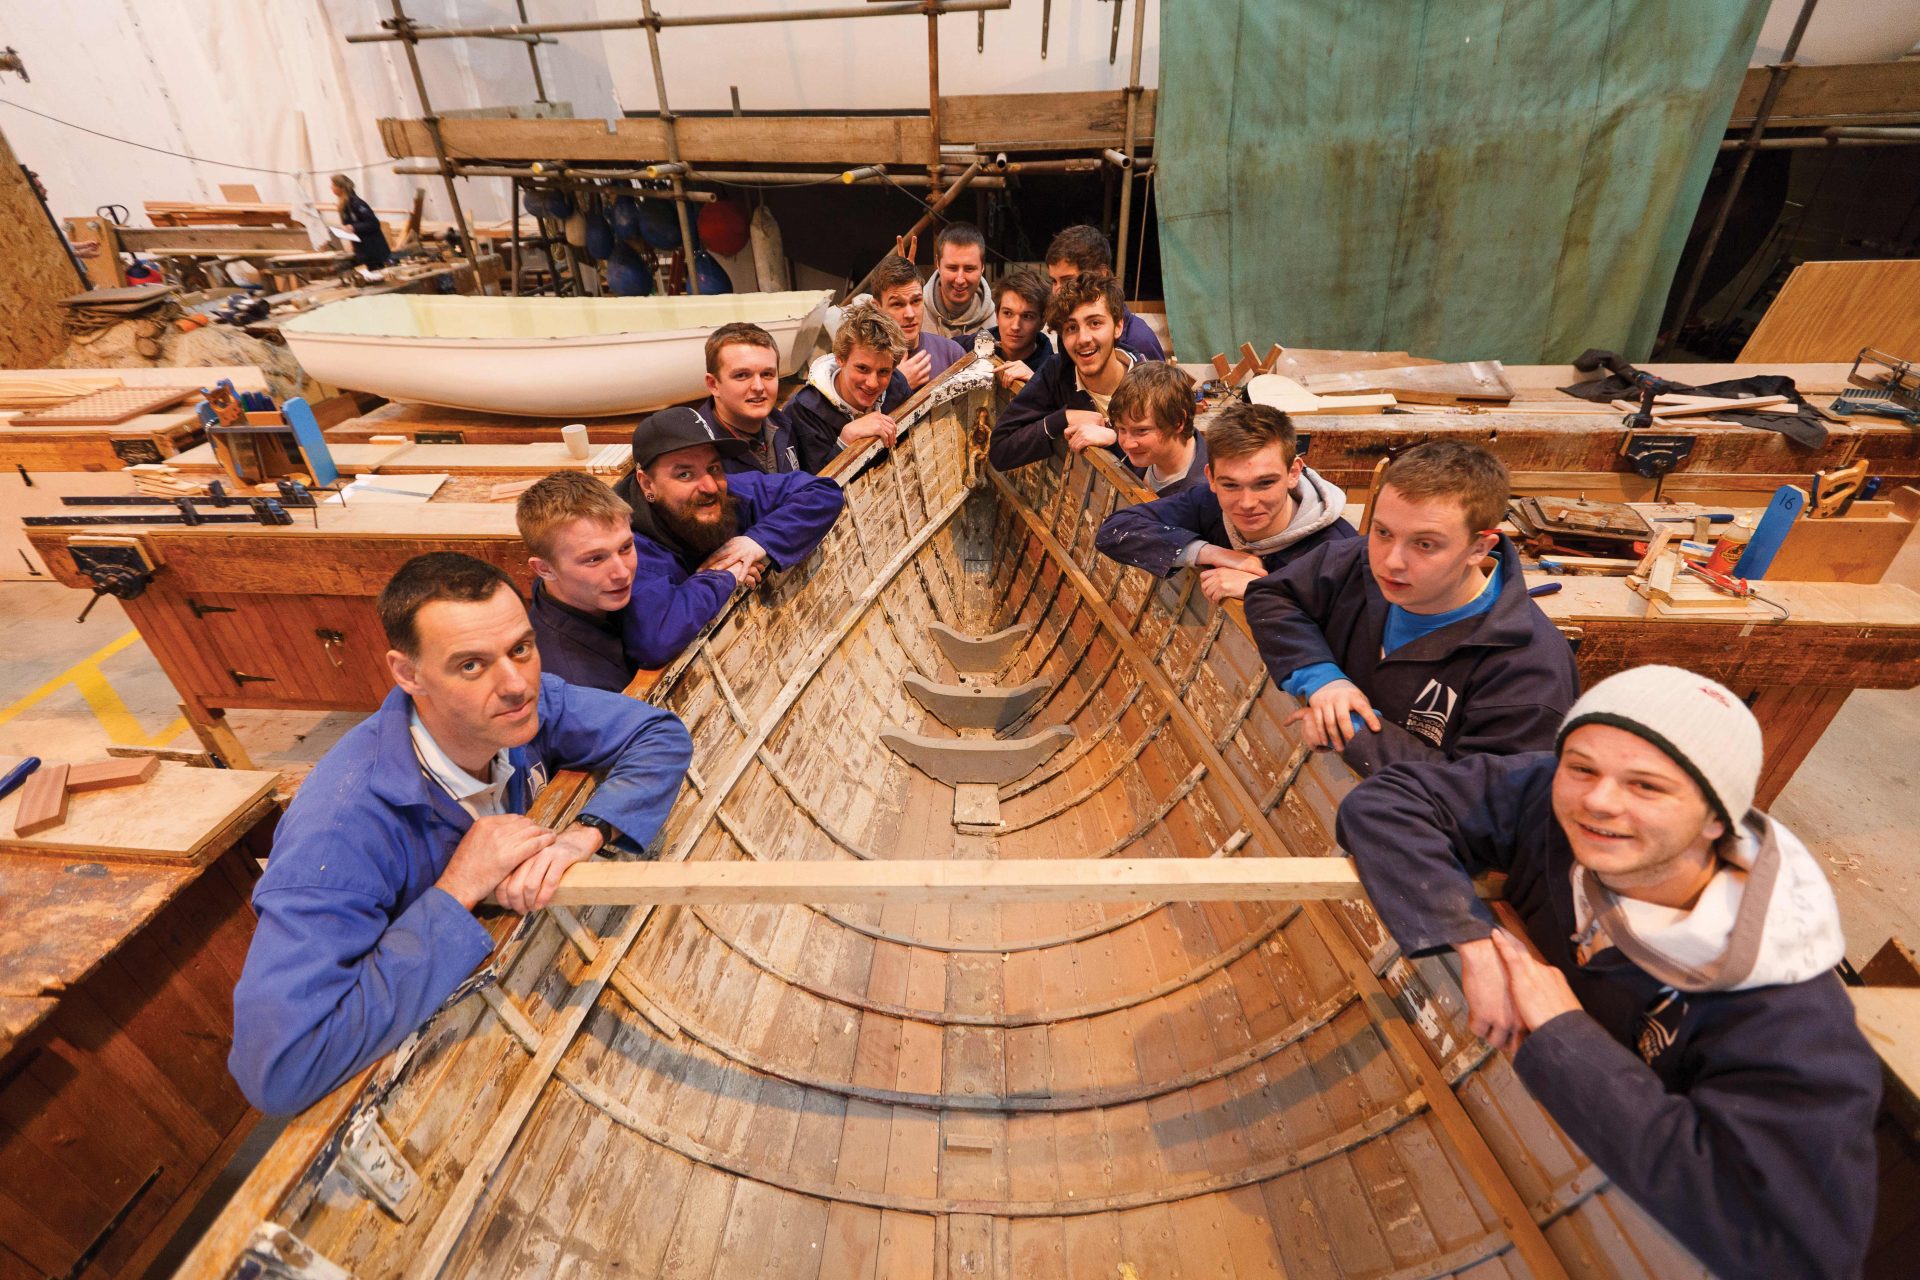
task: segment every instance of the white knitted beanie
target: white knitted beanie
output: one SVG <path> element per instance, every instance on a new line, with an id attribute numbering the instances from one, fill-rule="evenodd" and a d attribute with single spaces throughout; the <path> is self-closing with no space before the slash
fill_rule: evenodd
<path id="1" fill-rule="evenodd" d="M 1674 666 L 1652 665 L 1624 670 L 1597 683 L 1574 703 L 1556 738 L 1556 753 L 1572 730 L 1596 722 L 1629 731 L 1661 749 L 1694 779 L 1730 830 L 1751 810 L 1763 760 L 1762 732 L 1754 716 L 1739 697 L 1723 686 L 1707 678 Z"/>

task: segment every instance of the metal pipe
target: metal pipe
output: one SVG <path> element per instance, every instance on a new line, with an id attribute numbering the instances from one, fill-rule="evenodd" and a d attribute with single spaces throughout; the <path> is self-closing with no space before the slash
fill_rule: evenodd
<path id="1" fill-rule="evenodd" d="M 1814 136 L 1776 137 L 1764 138 L 1751 146 L 1756 150 L 1807 149 L 1827 149 L 1839 147 L 1875 147 L 1920 145 L 1920 138 L 1886 137 L 1858 137 L 1847 135 L 1835 136 L 1829 132 Z M 1727 140 L 1720 145 L 1720 150 L 1728 151 L 1740 148 L 1745 144 L 1740 140 Z"/>
<path id="2" fill-rule="evenodd" d="M 508 24 L 476 27 L 416 28 L 409 37 L 395 30 L 349 34 L 347 43 L 372 43 L 408 40 L 511 37 L 525 35 L 567 34 L 639 29 L 659 30 L 671 28 L 896 16 L 917 16 L 934 13 L 990 12 L 1012 8 L 1012 0 L 904 0 L 894 3 L 788 11 L 762 11 L 667 17 L 650 15 L 637 19 L 609 19 L 568 22 Z"/>
<path id="3" fill-rule="evenodd" d="M 1124 152 L 1110 148 L 1105 148 L 1102 152 L 1103 158 L 1110 164 L 1117 168 L 1126 169 L 1132 166 L 1132 159 Z"/>
<path id="4" fill-rule="evenodd" d="M 536 90 L 536 101 L 544 104 L 548 101 L 537 53 L 538 46 L 542 38 L 536 35 L 526 45 L 532 74 Z M 516 7 L 522 24 L 527 23 L 528 17 L 525 0 L 516 0 Z"/>
<path id="5" fill-rule="evenodd" d="M 645 181 L 649 176 L 647 168 L 577 167 L 534 162 L 523 166 L 491 165 L 452 161 L 457 177 L 566 178 L 580 180 L 624 179 Z M 845 172 L 721 170 L 686 170 L 685 177 L 688 182 L 712 182 L 724 184 L 806 185 L 845 182 Z M 869 166 L 864 170 L 851 171 L 861 175 L 851 185 L 896 185 L 904 187 L 927 187 L 929 179 L 923 174 L 888 175 L 883 166 Z M 686 189 L 678 194 L 667 191 L 645 191 L 644 198 L 710 203 L 722 198 L 713 192 Z M 396 163 L 390 172 L 402 175 L 432 175 L 441 172 L 433 165 Z M 973 180 L 976 186 L 989 189 L 1004 188 L 1004 178 L 983 175 Z M 1087 162 L 1089 168 L 1098 168 L 1097 162 Z"/>
<path id="6" fill-rule="evenodd" d="M 452 164 L 444 143 L 437 114 L 433 111 L 418 57 L 415 41 L 410 37 L 414 26 L 404 11 L 402 0 L 392 0 L 393 21 L 401 35 L 406 57 L 421 105 L 422 118 L 427 128 L 440 164 L 440 172 L 466 256 L 475 273 L 475 288 L 484 293 L 477 251 L 455 187 Z"/>
<path id="7" fill-rule="evenodd" d="M 1841 139 L 1882 140 L 1909 142 L 1920 141 L 1920 127 L 1874 126 L 1835 126 L 1822 131 L 1826 137 Z"/>
<path id="8" fill-rule="evenodd" d="M 1123 150 L 1126 161 L 1122 174 L 1115 263 L 1118 283 L 1125 289 L 1126 248 L 1130 229 L 1131 201 L 1134 175 L 1126 170 L 1131 168 L 1137 141 L 1137 111 L 1142 92 L 1141 73 L 1145 20 L 1146 0 L 1136 0 L 1129 83 L 1126 92 L 1126 118 L 1123 142 Z"/>
<path id="9" fill-rule="evenodd" d="M 909 230 L 900 237 L 902 242 L 913 240 L 981 174 L 982 164 L 977 161 L 963 171 L 941 195 L 929 205 L 924 213 Z M 850 298 L 862 293 L 880 264 L 876 264 L 845 296 Z"/>
<path id="10" fill-rule="evenodd" d="M 523 265 L 519 227 L 521 196 L 520 177 L 509 176 L 510 192 L 509 217 L 511 219 L 512 271 L 509 296 L 520 297 Z"/>
<path id="11" fill-rule="evenodd" d="M 930 192 L 937 195 L 941 188 L 942 169 L 941 162 L 941 138 L 939 96 L 939 60 L 938 23 L 939 7 L 937 0 L 926 0 L 925 6 L 927 29 L 929 97 L 930 162 L 928 168 Z"/>
<path id="12" fill-rule="evenodd" d="M 663 140 L 669 163 L 684 169 L 678 147 L 676 119 L 669 108 L 662 60 L 659 45 L 659 27 L 651 0 L 641 0 L 643 14 L 648 23 L 646 28 L 651 62 L 655 82 L 658 115 L 664 125 Z M 692 225 L 685 200 L 676 200 L 675 204 L 685 259 L 687 290 L 692 297 L 700 293 Z M 676 171 L 671 178 L 671 189 L 677 197 L 685 194 L 684 181 Z"/>
<path id="13" fill-rule="evenodd" d="M 1782 52 L 1781 60 L 1770 67 L 1770 76 L 1752 125 L 1740 148 L 1741 154 L 1692 270 L 1675 313 L 1672 326 L 1659 345 L 1664 349 L 1685 328 L 1713 255 L 1727 223 L 1785 80 L 1795 65 L 1793 60 L 1818 0 L 1805 0 Z"/>
<path id="14" fill-rule="evenodd" d="M 644 180 L 647 176 L 645 169 L 585 168 L 544 164 L 532 164 L 520 166 L 475 164 L 454 161 L 455 176 L 468 178 L 481 177 L 505 177 L 526 179 L 561 178 L 586 181 L 609 179 Z M 710 203 L 721 198 L 714 193 L 701 191 L 686 191 L 680 194 L 664 191 L 649 191 L 640 193 L 647 199 L 681 200 L 696 203 Z M 434 174 L 440 172 L 434 167 L 396 164 L 391 172 L 398 174 Z"/>

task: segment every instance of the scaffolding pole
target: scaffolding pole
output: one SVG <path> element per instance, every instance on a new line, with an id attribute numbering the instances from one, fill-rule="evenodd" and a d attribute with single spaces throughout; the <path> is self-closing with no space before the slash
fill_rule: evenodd
<path id="1" fill-rule="evenodd" d="M 669 163 L 675 170 L 671 178 L 686 267 L 685 275 L 688 293 L 697 297 L 700 292 L 692 222 L 688 212 L 683 175 L 685 168 L 681 161 L 678 143 L 676 118 L 669 108 L 663 65 L 659 45 L 659 26 L 650 0 L 642 0 L 643 13 L 647 21 L 647 34 L 651 63 L 655 82 L 658 114 L 664 126 L 663 139 Z"/>
<path id="2" fill-rule="evenodd" d="M 1125 270 L 1134 180 L 1134 152 L 1137 140 L 1137 111 L 1143 91 L 1141 77 L 1146 8 L 1146 0 L 1136 0 L 1132 40 L 1130 76 L 1126 94 L 1126 112 L 1123 149 L 1118 159 L 1109 151 L 1106 156 L 1118 167 L 1121 186 L 1114 262 L 1117 282 L 1124 291 L 1128 283 Z"/>
<path id="3" fill-rule="evenodd" d="M 409 35 L 395 29 L 349 34 L 347 43 L 370 43 L 406 40 L 469 38 L 512 38 L 530 35 L 569 34 L 639 29 L 661 30 L 670 28 L 898 16 L 1009 10 L 1013 0 L 902 0 L 904 2 L 781 12 L 765 11 L 662 17 L 652 15 L 650 5 L 644 7 L 647 16 L 637 19 L 609 19 L 568 22 L 510 24 L 479 27 L 414 27 Z"/>
<path id="4" fill-rule="evenodd" d="M 475 287 L 484 293 L 485 287 L 482 280 L 478 256 L 469 227 L 454 184 L 454 174 L 439 126 L 439 118 L 432 108 L 412 34 L 413 24 L 404 12 L 402 0 L 392 0 L 393 24 L 396 29 L 396 38 L 401 40 L 420 102 L 423 121 L 426 125 L 440 165 L 440 172 L 464 252 L 475 273 Z"/>

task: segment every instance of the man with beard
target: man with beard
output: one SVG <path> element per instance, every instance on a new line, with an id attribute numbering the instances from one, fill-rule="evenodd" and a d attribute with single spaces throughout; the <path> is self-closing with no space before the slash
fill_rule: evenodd
<path id="1" fill-rule="evenodd" d="M 1297 454 L 1293 422 L 1277 409 L 1234 401 L 1219 409 L 1206 423 L 1205 483 L 1156 500 L 1117 510 L 1102 523 L 1095 546 L 1111 558 L 1166 578 L 1182 567 L 1199 571 L 1201 592 L 1210 602 L 1243 598 L 1248 584 L 1326 543 L 1355 537 L 1355 529 L 1342 517 L 1346 494 L 1311 470 Z M 1120 418 L 1121 395 L 1115 394 L 1115 417 Z M 1140 370 L 1171 367 L 1145 362 Z"/>
<path id="2" fill-rule="evenodd" d="M 1337 750 L 1362 775 L 1396 762 L 1458 759 L 1473 753 L 1508 754 L 1549 748 L 1562 717 L 1579 692 L 1571 646 L 1529 597 L 1516 548 L 1497 528 L 1511 491 L 1507 468 L 1478 445 L 1431 441 L 1407 450 L 1386 467 L 1365 536 L 1328 542 L 1245 588 L 1245 616 L 1273 681 L 1308 704 L 1288 718 L 1311 748 Z"/>
<path id="3" fill-rule="evenodd" d="M 805 472 L 727 474 L 723 459 L 748 447 L 689 408 L 672 408 L 650 416 L 634 431 L 634 469 L 615 490 L 631 505 L 636 564 L 630 602 L 621 619 L 626 652 L 641 669 L 658 669 L 670 663 L 723 608 L 737 589 L 758 585 L 768 568 L 785 569 L 804 561 L 828 534 L 845 502 L 839 485 Z"/>
<path id="4" fill-rule="evenodd" d="M 818 357 L 810 366 L 807 384 L 792 396 L 786 407 L 804 470 L 817 474 L 844 450 L 871 438 L 890 446 L 897 442 L 900 430 L 888 412 L 912 394 L 898 367 L 908 347 L 900 326 L 870 302 L 849 306 L 833 336 L 832 350 Z"/>
<path id="5" fill-rule="evenodd" d="M 1108 403 L 1122 380 L 1141 358 L 1116 344 L 1123 305 L 1119 288 L 1110 275 L 1081 275 L 1063 282 L 1050 296 L 1047 319 L 1060 332 L 1060 354 L 1031 379 L 992 426 L 989 444 L 989 462 L 1001 471 L 1040 461 L 1068 449 L 1105 448 L 1118 460 L 1125 458 L 1117 447 L 1117 434 L 1107 422 Z"/>
<path id="6" fill-rule="evenodd" d="M 947 223 L 934 242 L 935 277 L 925 305 L 925 325 L 933 334 L 957 340 L 982 328 L 993 319 L 994 302 L 984 276 L 985 240 L 980 230 L 968 222 Z"/>
<path id="7" fill-rule="evenodd" d="M 715 330 L 705 343 L 706 377 L 709 398 L 694 408 L 702 417 L 746 443 L 747 451 L 722 458 L 728 473 L 747 471 L 770 473 L 803 470 L 792 424 L 776 404 L 779 388 L 779 348 L 770 334 L 758 325 L 734 321 Z"/>
<path id="8" fill-rule="evenodd" d="M 668 815 L 692 755 L 689 734 L 674 714 L 646 703 L 544 676 L 531 622 L 516 587 L 498 567 L 459 553 L 435 552 L 406 562 L 377 601 L 396 689 L 317 764 L 278 823 L 267 869 L 252 892 L 257 924 L 234 998 L 234 1034 L 228 1067 L 248 1099 L 263 1112 L 292 1114 L 310 1105 L 417 1029 L 493 950 L 493 938 L 474 913 L 488 899 L 523 914 L 545 907 L 567 868 L 609 847 L 637 857 L 651 843 Z M 549 830 L 524 816 L 550 776 L 566 768 L 604 775 L 578 817 L 562 831 Z"/>
<path id="9" fill-rule="evenodd" d="M 1730 1277 L 1858 1277 L 1873 1225 L 1877 1170 L 1874 1130 L 1882 1074 L 1834 968 L 1846 953 L 1837 903 L 1819 861 L 1788 828 L 1752 806 L 1764 759 L 1761 728 L 1736 693 L 1682 668 L 1648 665 L 1608 676 L 1574 704 L 1543 751 L 1392 766 L 1355 788 L 1338 808 L 1337 831 L 1379 916 L 1409 958 L 1454 951 L 1472 1033 L 1511 1055 L 1514 1071 L 1577 1145 L 1715 1275 Z M 1506 874 L 1503 895 L 1525 926 L 1525 941 L 1498 928 L 1472 877 L 1488 870 Z"/>

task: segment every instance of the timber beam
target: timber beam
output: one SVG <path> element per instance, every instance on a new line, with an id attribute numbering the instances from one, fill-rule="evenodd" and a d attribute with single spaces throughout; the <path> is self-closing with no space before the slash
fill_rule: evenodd
<path id="1" fill-rule="evenodd" d="M 683 862 L 591 861 L 570 867 L 556 890 L 554 905 L 751 903 L 760 904 L 880 903 L 1121 902 L 1239 901 L 1360 898 L 1363 894 L 1351 860 L 1339 857 L 819 861 L 699 861 Z"/>

